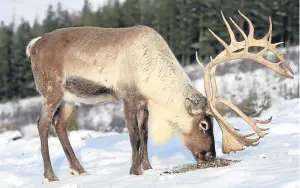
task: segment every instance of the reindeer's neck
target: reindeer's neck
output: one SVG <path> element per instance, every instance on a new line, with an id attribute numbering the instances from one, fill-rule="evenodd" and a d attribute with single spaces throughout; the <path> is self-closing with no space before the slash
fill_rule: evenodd
<path id="1" fill-rule="evenodd" d="M 141 74 L 137 80 L 139 88 L 146 97 L 151 100 L 155 103 L 164 107 L 170 109 L 177 111 L 181 111 L 183 108 L 183 102 L 186 97 L 189 93 L 194 93 L 196 92 L 191 85 L 191 81 L 186 74 L 183 69 L 177 61 L 173 54 L 165 55 L 169 53 L 164 51 L 163 50 L 164 55 L 157 54 L 157 58 L 152 61 L 146 61 L 147 64 L 142 66 Z M 150 67 L 147 70 L 144 66 Z"/>
<path id="2" fill-rule="evenodd" d="M 137 78 L 134 80 L 139 90 L 148 100 L 150 132 L 153 142 L 162 143 L 169 139 L 174 132 L 189 132 L 192 124 L 192 118 L 185 108 L 185 99 L 187 98 L 194 99 L 203 97 L 197 90 L 193 88 L 190 80 L 180 65 L 171 51 L 166 45 L 165 42 L 156 41 L 152 41 L 146 44 L 150 45 L 145 56 L 139 60 L 135 58 L 137 73 Z M 151 48 L 152 43 L 156 43 L 160 43 L 159 48 Z M 199 99 L 194 101 L 200 101 Z"/>
<path id="3" fill-rule="evenodd" d="M 149 119 L 149 127 L 151 138 L 154 143 L 159 144 L 166 142 L 172 136 L 174 132 L 190 132 L 192 125 L 193 117 L 189 115 L 185 107 L 184 102 L 186 97 L 197 96 L 195 97 L 200 97 L 199 93 L 194 89 L 190 86 L 186 86 L 185 88 L 182 88 L 181 92 L 175 93 L 175 94 L 170 91 L 165 93 L 166 98 L 170 98 L 170 100 L 164 100 L 158 99 L 157 101 L 161 100 L 163 102 L 159 103 L 151 99 L 148 101 Z"/>
<path id="4" fill-rule="evenodd" d="M 153 142 L 158 143 L 163 143 L 171 137 L 174 132 L 189 132 L 192 127 L 191 127 L 193 119 L 187 111 L 185 107 L 184 102 L 187 97 L 199 101 L 202 96 L 199 92 L 195 90 L 192 86 L 188 85 L 181 89 L 181 91 L 176 93 L 172 93 L 172 91 L 165 91 L 164 95 L 171 100 L 165 100 L 159 99 L 156 101 L 163 101 L 160 103 L 158 103 L 154 100 L 151 99 L 148 101 L 149 115 L 150 132 Z M 195 98 L 199 98 L 198 100 Z"/>

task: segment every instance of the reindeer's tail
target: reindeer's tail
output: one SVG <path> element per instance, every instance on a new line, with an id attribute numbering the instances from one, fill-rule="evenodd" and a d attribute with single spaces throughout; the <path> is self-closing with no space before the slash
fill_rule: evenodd
<path id="1" fill-rule="evenodd" d="M 26 53 L 27 57 L 30 57 L 31 55 L 31 49 L 34 44 L 40 39 L 43 37 L 38 37 L 33 39 L 32 39 L 28 44 L 26 48 Z"/>

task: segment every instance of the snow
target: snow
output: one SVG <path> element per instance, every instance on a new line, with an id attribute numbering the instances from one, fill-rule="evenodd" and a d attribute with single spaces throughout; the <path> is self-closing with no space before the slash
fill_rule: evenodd
<path id="1" fill-rule="evenodd" d="M 241 152 L 225 155 L 221 153 L 221 132 L 215 122 L 215 132 L 216 148 L 218 157 L 241 160 L 242 161 L 227 167 L 203 169 L 180 174 L 163 174 L 163 169 L 194 162 L 192 155 L 182 144 L 176 134 L 165 145 L 152 145 L 150 138 L 149 155 L 153 170 L 145 171 L 143 176 L 128 175 L 131 163 L 131 149 L 127 133 L 102 133 L 83 130 L 70 132 L 69 136 L 76 154 L 89 175 L 75 176 L 70 175 L 68 171 L 68 164 L 58 139 L 54 137 L 49 137 L 50 154 L 54 170 L 60 181 L 42 185 L 43 175 L 43 166 L 40 151 L 40 142 L 38 137 L 30 136 L 12 141 L 13 138 L 20 136 L 20 131 L 8 131 L 0 134 L 0 188 L 16 187 L 29 188 L 35 187 L 56 188 L 90 188 L 97 187 L 120 188 L 133 186 L 138 187 L 158 187 L 162 188 L 169 187 L 175 188 L 196 187 L 254 187 L 259 188 L 272 187 L 294 188 L 299 187 L 299 157 L 300 153 L 299 144 L 300 122 L 300 98 L 289 100 L 279 99 L 273 102 L 272 107 L 261 114 L 261 120 L 273 115 L 272 123 L 260 127 L 270 127 L 269 133 L 257 147 L 250 147 Z M 228 119 L 230 123 L 243 132 L 250 132 L 250 127 L 237 117 Z M 34 130 L 32 124 L 28 130 Z"/>

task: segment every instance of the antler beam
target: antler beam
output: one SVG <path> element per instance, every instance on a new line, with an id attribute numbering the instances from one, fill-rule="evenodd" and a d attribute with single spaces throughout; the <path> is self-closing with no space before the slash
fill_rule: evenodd
<path id="1" fill-rule="evenodd" d="M 205 91 L 211 112 L 216 119 L 222 131 L 223 137 L 223 145 L 222 147 L 223 153 L 227 153 L 243 150 L 243 146 L 256 146 L 259 139 L 268 134 L 269 133 L 263 132 L 268 130 L 268 128 L 258 128 L 257 123 L 264 124 L 271 123 L 272 117 L 267 120 L 258 120 L 252 119 L 247 116 L 236 106 L 224 98 L 217 97 L 217 88 L 215 76 L 216 66 L 223 62 L 236 59 L 249 59 L 262 64 L 287 78 L 294 78 L 288 73 L 294 74 L 291 68 L 285 59 L 283 54 L 275 48 L 279 43 L 271 44 L 272 32 L 272 25 L 271 18 L 269 18 L 269 30 L 263 38 L 258 40 L 254 38 L 254 27 L 251 21 L 245 15 L 238 11 L 241 16 L 246 20 L 249 26 L 249 31 L 248 36 L 230 17 L 230 19 L 233 24 L 242 35 L 244 39 L 243 41 L 237 41 L 231 27 L 221 11 L 221 14 L 229 34 L 231 41 L 230 45 L 226 44 L 226 42 L 209 29 L 212 35 L 226 48 L 220 53 L 205 66 L 199 61 L 197 51 L 196 54 L 196 59 L 204 72 L 204 79 Z M 243 135 L 236 131 L 217 110 L 215 106 L 217 102 L 223 103 L 229 107 L 242 117 L 251 127 L 256 132 L 244 135 Z M 263 58 L 264 53 L 269 50 L 272 51 L 277 56 L 280 61 L 277 63 L 273 63 Z M 263 50 L 255 54 L 249 53 L 249 47 L 256 46 L 263 47 Z M 248 138 L 256 133 L 259 137 L 255 139 Z M 280 67 L 281 63 L 287 68 L 288 72 Z M 234 52 L 241 49 L 244 51 Z"/>

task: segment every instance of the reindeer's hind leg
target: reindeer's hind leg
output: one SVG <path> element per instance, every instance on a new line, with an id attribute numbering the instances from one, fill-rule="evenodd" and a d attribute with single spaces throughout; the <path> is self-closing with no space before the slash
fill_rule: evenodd
<path id="1" fill-rule="evenodd" d="M 58 109 L 56 114 L 58 115 L 54 117 L 53 122 L 57 134 L 64 151 L 70 166 L 70 172 L 74 175 L 79 175 L 85 172 L 77 158 L 74 152 L 67 135 L 66 129 L 68 125 L 68 122 L 75 109 L 75 104 L 63 103 Z"/>
<path id="2" fill-rule="evenodd" d="M 143 102 L 140 105 L 139 104 L 137 116 L 139 129 L 141 142 L 141 149 L 140 149 L 142 168 L 145 170 L 152 169 L 152 168 L 149 162 L 148 155 L 147 145 L 148 139 L 148 120 L 149 112 L 148 112 L 146 104 Z"/>
<path id="3" fill-rule="evenodd" d="M 48 137 L 49 127 L 57 107 L 59 103 L 61 98 L 61 94 L 55 94 L 57 95 L 53 95 L 50 99 L 49 97 L 45 99 L 44 100 L 43 106 L 41 112 L 40 118 L 38 122 L 38 128 L 41 144 L 41 151 L 44 164 L 44 175 L 45 179 L 44 182 L 57 181 L 58 181 L 58 179 L 55 175 L 53 171 L 49 155 L 48 141 Z"/>
<path id="4" fill-rule="evenodd" d="M 57 108 L 58 107 L 63 96 L 63 82 L 61 58 L 56 56 L 51 52 L 46 52 L 42 49 L 37 50 L 34 45 L 31 49 L 31 65 L 37 90 L 38 90 L 44 100 L 39 121 L 38 122 L 38 129 L 40 137 L 41 143 L 41 151 L 44 164 L 44 172 L 45 182 L 50 181 L 57 181 L 58 179 L 55 175 L 53 171 L 49 155 L 48 140 L 48 133 L 52 120 Z"/>

